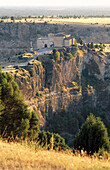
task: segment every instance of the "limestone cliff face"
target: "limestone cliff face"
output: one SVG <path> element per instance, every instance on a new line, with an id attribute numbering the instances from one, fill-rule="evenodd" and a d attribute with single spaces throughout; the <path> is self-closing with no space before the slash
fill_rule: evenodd
<path id="1" fill-rule="evenodd" d="M 93 87 L 95 95 L 94 98 L 94 106 L 97 106 L 103 108 L 103 109 L 109 107 L 110 97 L 110 59 L 107 55 L 102 52 L 103 53 L 94 53 L 88 54 L 88 55 L 84 57 L 83 65 L 82 76 L 82 84 L 84 88 L 88 88 L 87 87 L 87 85 L 91 85 Z M 85 89 L 84 90 L 85 93 Z"/>
<path id="2" fill-rule="evenodd" d="M 83 106 L 83 112 L 85 116 L 85 117 L 91 112 L 95 114 L 96 116 L 100 116 L 104 122 L 107 128 L 108 128 L 108 132 L 110 133 L 110 57 L 104 53 L 103 52 L 95 53 L 92 52 L 92 53 L 87 54 L 84 58 L 82 72 L 82 76 L 81 80 L 82 86 Z M 90 95 L 91 93 L 92 91 L 92 95 Z"/>
<path id="3" fill-rule="evenodd" d="M 40 62 L 36 60 L 32 61 L 34 62 L 29 63 L 29 65 L 27 66 L 21 67 L 18 69 L 17 70 L 15 76 L 15 80 L 18 84 L 22 94 L 23 94 L 23 95 L 25 99 L 25 100 L 30 99 L 34 97 L 35 97 L 36 92 L 41 90 L 42 88 L 43 90 L 45 79 L 45 71 L 41 63 L 42 62 Z"/>
<path id="4" fill-rule="evenodd" d="M 94 52 L 84 53 L 80 51 L 74 57 L 73 59 L 69 60 L 63 60 L 62 58 L 60 62 L 56 62 L 47 55 L 43 56 L 39 59 L 40 61 L 36 60 L 32 62 L 27 66 L 19 68 L 16 72 L 15 76 L 15 80 L 18 84 L 23 95 L 28 105 L 30 110 L 35 110 L 39 117 L 41 129 L 47 129 L 51 131 L 60 133 L 64 137 L 64 132 L 72 133 L 72 131 L 76 134 L 86 118 L 91 112 L 98 116 L 102 118 L 108 129 L 108 132 L 110 132 L 110 111 L 110 60 L 109 56 L 102 52 Z M 62 109 L 66 111 L 63 114 L 59 113 Z M 69 127 L 65 130 L 65 126 Z M 62 125 L 60 128 L 60 123 Z M 65 125 L 63 128 L 63 123 Z M 69 122 L 69 124 L 65 124 Z"/>
<path id="5" fill-rule="evenodd" d="M 72 82 L 73 81 L 78 81 L 80 79 L 80 75 L 76 64 L 76 58 L 74 58 L 74 59 L 66 61 L 62 60 L 61 61 L 60 63 L 56 63 L 55 61 L 51 61 L 51 63 L 47 63 L 47 62 L 44 63 L 44 67 L 46 72 L 45 86 L 51 90 L 52 91 L 57 91 L 61 90 L 63 86 L 66 87 L 68 87 L 68 83 Z"/>
<path id="6" fill-rule="evenodd" d="M 42 126 L 44 126 L 46 119 L 46 115 L 47 113 L 50 118 L 53 114 L 59 110 L 61 110 L 63 107 L 72 109 L 74 108 L 69 106 L 73 104 L 75 99 L 78 102 L 81 98 L 81 92 L 79 92 L 79 85 L 76 85 L 72 82 L 80 82 L 80 73 L 77 66 L 82 64 L 81 63 L 81 59 L 83 61 L 83 57 L 76 56 L 72 59 L 66 61 L 62 59 L 59 63 L 54 61 L 55 60 L 50 59 L 45 56 L 42 62 L 35 60 L 32 62 L 28 64 L 28 66 L 21 67 L 16 71 L 15 76 L 15 80 L 18 84 L 22 94 L 27 102 L 30 106 L 29 107 L 32 111 L 32 109 L 36 110 L 39 114 L 38 114 L 40 119 L 42 120 L 41 122 Z M 41 93 L 44 95 L 42 96 L 36 96 L 36 92 Z"/>
<path id="7" fill-rule="evenodd" d="M 18 84 L 22 93 L 25 98 L 25 99 L 29 99 L 33 97 L 35 97 L 35 93 L 38 91 L 43 91 L 46 93 L 45 91 L 47 88 L 49 93 L 54 92 L 59 92 L 63 89 L 62 88 L 68 89 L 72 81 L 80 82 L 80 73 L 76 64 L 78 56 L 66 61 L 62 59 L 60 63 L 58 63 L 53 60 L 47 58 L 47 59 L 41 62 L 37 60 L 35 60 L 32 62 L 31 62 L 26 66 L 22 66 L 18 69 L 17 70 L 15 76 L 15 80 Z M 79 59 L 83 61 L 83 58 Z M 80 63 L 79 65 L 81 65 Z"/>

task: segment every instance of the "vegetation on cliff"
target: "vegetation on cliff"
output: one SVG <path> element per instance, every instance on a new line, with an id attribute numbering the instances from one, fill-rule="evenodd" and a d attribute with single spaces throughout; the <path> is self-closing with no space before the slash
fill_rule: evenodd
<path id="1" fill-rule="evenodd" d="M 23 136 L 24 138 L 32 135 L 38 133 L 38 129 L 39 124 L 38 123 L 38 118 L 34 111 L 31 113 L 28 109 L 28 107 L 24 102 L 23 96 L 22 98 L 18 85 L 15 82 L 12 76 L 8 73 L 6 74 L 1 71 L 0 72 L 0 84 L 1 92 L 0 97 L 1 95 L 1 101 L 2 107 L 0 115 L 0 135 L 3 137 L 7 137 L 11 136 L 16 137 L 16 136 L 20 137 Z"/>
<path id="2" fill-rule="evenodd" d="M 55 61 L 61 61 L 61 59 L 68 60 L 73 59 L 73 54 L 75 53 L 76 47 L 75 47 L 73 51 L 73 48 L 65 48 L 57 50 L 58 49 L 53 49 L 53 52 L 51 56 Z"/>
<path id="3" fill-rule="evenodd" d="M 73 142 L 76 135 L 89 114 L 92 113 L 96 116 L 100 116 L 104 122 L 109 132 L 109 118 L 108 120 L 109 115 L 108 111 L 109 109 L 108 100 L 103 106 L 102 94 L 105 99 L 109 97 L 109 92 L 107 90 L 109 86 L 109 82 L 107 78 L 103 77 L 103 82 L 100 76 L 104 76 L 108 73 L 107 60 L 107 55 L 103 52 L 96 52 L 92 51 L 85 53 L 86 46 L 85 44 L 78 47 L 74 46 L 66 48 L 58 49 L 59 50 L 54 49 L 52 54 L 43 55 L 38 57 L 36 61 L 30 62 L 27 66 L 21 67 L 15 72 L 15 80 L 19 85 L 20 89 L 23 94 L 25 99 L 29 99 L 28 104 L 32 101 L 35 105 L 30 106 L 31 110 L 36 110 L 40 119 L 42 118 L 42 129 L 47 130 L 54 133 L 58 133 L 63 137 L 64 137 L 66 142 L 69 146 L 73 146 Z M 35 138 L 38 139 L 37 136 L 38 134 L 41 144 L 43 139 L 46 141 L 41 145 L 47 148 L 47 145 L 51 146 L 51 141 L 49 137 L 49 140 L 45 131 L 41 133 L 37 134 Z M 34 132 L 29 132 L 31 128 L 29 128 L 28 135 L 33 136 Z M 95 44 L 91 43 L 91 47 Z M 104 73 L 103 73 L 105 69 L 107 71 Z M 54 134 L 49 135 L 54 136 Z M 31 118 L 28 120 L 31 121 Z M 5 106 L 1 106 L 2 108 Z M 48 140 L 49 142 L 45 142 Z"/>
<path id="4" fill-rule="evenodd" d="M 36 110 L 40 119 L 42 129 L 47 130 L 54 133 L 59 133 L 63 137 L 64 137 L 66 142 L 69 146 L 73 146 L 73 142 L 76 135 L 89 114 L 93 112 L 93 115 L 101 117 L 102 120 L 107 128 L 109 134 L 110 136 L 110 116 L 109 109 L 110 111 L 109 100 L 110 96 L 109 89 L 110 85 L 109 80 L 109 55 L 104 52 L 100 52 L 100 47 L 97 52 L 93 51 L 95 44 L 91 43 L 89 48 L 92 50 L 87 51 L 88 47 L 87 48 L 88 44 L 84 44 L 80 46 L 76 45 L 71 47 L 58 49 L 54 49 L 52 54 L 42 55 L 32 62 L 27 66 L 21 67 L 15 75 L 15 80 L 19 85 L 21 91 L 25 99 L 29 99 L 30 105 L 32 99 L 33 105 L 29 108 Z M 57 56 L 55 59 L 55 53 Z"/>
<path id="5" fill-rule="evenodd" d="M 0 70 L 0 136 L 2 136 L 2 138 L 8 138 L 9 140 L 14 139 L 17 137 L 20 138 L 22 137 L 23 139 L 27 138 L 31 141 L 32 140 L 34 140 L 36 144 L 37 147 L 38 143 L 43 147 L 51 148 L 51 138 L 53 138 L 53 149 L 59 148 L 60 149 L 66 149 L 69 147 L 65 144 L 65 140 L 62 138 L 57 134 L 53 134 L 49 132 L 43 132 L 39 130 L 39 120 L 36 112 L 34 111 L 30 112 L 27 105 L 24 102 L 24 101 L 23 97 L 22 97 L 18 86 L 16 82 L 14 81 L 12 75 L 8 73 L 6 74 L 1 71 L 3 70 Z"/>

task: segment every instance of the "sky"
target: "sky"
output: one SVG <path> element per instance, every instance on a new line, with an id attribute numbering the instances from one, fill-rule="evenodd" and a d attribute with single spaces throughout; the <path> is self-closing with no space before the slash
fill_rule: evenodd
<path id="1" fill-rule="evenodd" d="M 69 7 L 80 6 L 78 7 L 83 6 L 87 6 L 87 7 L 91 6 L 89 7 L 94 6 L 100 6 L 104 7 L 105 6 L 110 7 L 110 0 L 0 0 L 0 7 L 5 6 L 29 6 L 27 7 L 32 6 L 36 7 L 41 6 L 41 7 L 44 6 L 42 7 L 47 6 L 51 6 L 55 7 L 54 6 L 66 7 L 69 6 L 67 7 L 71 6 Z"/>

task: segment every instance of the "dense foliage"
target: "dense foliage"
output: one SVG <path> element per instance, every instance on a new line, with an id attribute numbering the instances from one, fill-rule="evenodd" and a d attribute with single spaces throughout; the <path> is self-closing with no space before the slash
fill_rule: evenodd
<path id="1" fill-rule="evenodd" d="M 73 50 L 73 48 L 67 48 L 56 50 L 58 49 L 53 49 L 53 51 L 52 58 L 56 61 L 60 61 L 61 59 L 61 58 L 65 60 L 68 60 L 73 59 L 73 56 L 76 51 L 76 46 Z"/>
<path id="2" fill-rule="evenodd" d="M 23 97 L 22 97 L 18 86 L 13 79 L 13 77 L 8 73 L 6 74 L 1 71 L 0 72 L 0 88 L 1 92 L 0 96 L 1 100 L 0 105 L 1 110 L 0 115 L 0 135 L 3 137 L 7 137 L 11 136 L 16 137 L 16 136 L 20 137 L 23 136 L 24 138 L 30 136 L 32 136 L 34 139 L 34 133 L 36 138 L 36 133 L 38 133 L 39 129 L 38 127 L 39 123 L 38 118 L 35 112 L 32 112 L 32 113 L 28 110 L 27 106 L 24 102 Z"/>
<path id="3" fill-rule="evenodd" d="M 94 152 L 98 152 L 98 150 L 103 148 L 105 150 L 109 151 L 110 147 L 109 138 L 108 139 L 107 128 L 106 130 L 105 126 L 102 121 L 101 121 L 99 117 L 96 118 L 91 114 L 86 120 L 84 124 L 82 125 L 81 129 L 78 134 L 74 142 L 74 147 L 77 149 L 81 149 L 79 150 L 83 149 L 87 151 L 87 153 L 89 153 L 93 154 Z"/>
<path id="4" fill-rule="evenodd" d="M 83 41 L 81 37 L 78 39 L 78 44 L 79 42 L 82 46 L 84 42 Z"/>
<path id="5" fill-rule="evenodd" d="M 57 133 L 58 133 L 64 137 L 67 144 L 72 147 L 73 145 L 73 140 L 72 142 L 71 137 L 76 135 L 77 134 L 79 129 L 84 122 L 84 120 L 83 116 L 79 113 L 74 113 L 73 111 L 71 112 L 67 111 L 64 109 L 60 110 L 62 111 L 57 112 L 57 114 L 54 114 L 52 118 L 48 118 L 48 120 L 47 129 L 52 132 Z M 66 133 L 63 133 L 64 132 Z"/>
<path id="6" fill-rule="evenodd" d="M 53 56 L 55 61 L 60 61 L 60 55 L 59 51 L 58 51 L 55 49 L 53 49 Z"/>
<path id="7" fill-rule="evenodd" d="M 43 147 L 47 147 L 49 150 L 50 148 L 54 149 L 58 148 L 63 150 L 68 149 L 68 147 L 65 143 L 65 141 L 61 136 L 57 134 L 53 134 L 49 132 L 40 131 L 39 128 L 39 120 L 37 115 L 35 111 L 30 112 L 28 109 L 28 107 L 24 102 L 23 98 L 21 95 L 19 88 L 17 84 L 13 79 L 12 75 L 8 73 L 6 74 L 1 71 L 1 68 L 0 70 L 0 136 L 4 138 L 4 137 L 9 139 L 10 137 L 12 140 L 12 137 L 21 137 L 25 139 L 26 137 L 30 140 L 33 140 L 36 144 L 36 142 L 40 144 Z"/>
<path id="8" fill-rule="evenodd" d="M 42 147 L 47 147 L 47 149 L 55 149 L 64 150 L 69 149 L 68 145 L 65 144 L 65 141 L 59 134 L 51 133 L 48 131 L 46 132 L 43 131 L 39 132 L 37 140 Z"/>

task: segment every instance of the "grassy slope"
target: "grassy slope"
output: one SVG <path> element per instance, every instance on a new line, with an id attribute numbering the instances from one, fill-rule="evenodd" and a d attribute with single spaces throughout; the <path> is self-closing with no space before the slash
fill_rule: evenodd
<path id="1" fill-rule="evenodd" d="M 100 160 L 92 158 L 86 157 L 78 157 L 70 155 L 65 154 L 60 152 L 60 153 L 53 151 L 41 151 L 41 150 L 36 152 L 28 147 L 18 144 L 13 143 L 9 144 L 9 143 L 0 142 L 0 170 L 3 169 L 12 169 L 10 170 L 17 169 L 30 169 L 28 170 L 35 169 L 40 169 L 38 170 L 45 169 L 53 169 L 57 170 L 62 169 L 75 169 L 73 170 L 80 169 L 101 169 L 110 169 L 110 160 Z"/>

